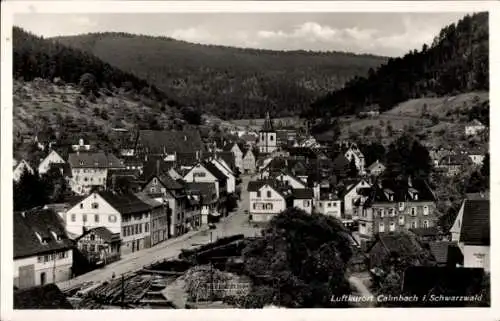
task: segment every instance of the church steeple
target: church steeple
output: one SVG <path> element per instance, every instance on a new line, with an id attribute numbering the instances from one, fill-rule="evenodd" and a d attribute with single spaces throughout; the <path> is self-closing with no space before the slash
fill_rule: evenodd
<path id="1" fill-rule="evenodd" d="M 268 111 L 267 113 L 266 111 L 266 117 L 263 126 L 261 130 L 261 132 L 274 132 L 273 124 Z"/>

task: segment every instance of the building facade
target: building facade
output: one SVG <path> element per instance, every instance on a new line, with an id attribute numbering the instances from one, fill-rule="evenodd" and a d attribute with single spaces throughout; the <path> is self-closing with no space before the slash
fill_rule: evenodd
<path id="1" fill-rule="evenodd" d="M 242 163 L 243 169 L 243 173 L 250 174 L 254 174 L 256 171 L 256 158 L 254 154 L 251 149 L 248 149 L 243 158 Z"/>
<path id="2" fill-rule="evenodd" d="M 277 135 L 272 122 L 270 118 L 269 113 L 266 113 L 266 118 L 263 125 L 262 129 L 259 133 L 259 137 L 258 144 L 259 152 L 263 154 L 268 154 L 272 153 L 276 151 L 278 147 L 277 142 Z"/>
<path id="3" fill-rule="evenodd" d="M 48 172 L 50 168 L 51 164 L 64 164 L 65 162 L 63 158 L 54 150 L 52 150 L 40 163 L 39 167 L 38 168 L 38 172 L 41 176 L 42 175 Z"/>
<path id="4" fill-rule="evenodd" d="M 287 207 L 293 205 L 290 198 L 291 194 L 283 193 L 280 189 L 276 182 L 268 181 L 251 181 L 248 186 L 249 198 L 249 213 L 251 216 L 251 221 L 256 222 L 268 222 L 275 216 L 286 209 Z"/>

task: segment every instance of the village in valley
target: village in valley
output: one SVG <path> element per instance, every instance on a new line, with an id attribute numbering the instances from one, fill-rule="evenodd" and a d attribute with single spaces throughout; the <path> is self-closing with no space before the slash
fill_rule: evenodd
<path id="1" fill-rule="evenodd" d="M 13 178 L 14 209 L 13 216 L 13 273 L 14 309 L 159 309 L 323 307 L 474 307 L 490 305 L 489 91 L 473 90 L 467 93 L 447 93 L 441 98 L 412 98 L 411 103 L 420 106 L 413 116 L 399 114 L 376 103 L 368 103 L 363 110 L 344 116 L 325 114 L 320 117 L 279 117 L 276 110 L 262 114 L 263 118 L 225 120 L 208 113 L 184 112 L 167 120 L 176 125 L 162 127 L 163 116 L 152 117 L 140 126 L 110 126 L 96 102 L 124 96 L 124 89 L 97 89 L 90 71 L 81 76 L 79 86 L 58 78 L 15 81 L 14 115 L 28 124 L 28 102 L 44 95 L 35 106 L 71 105 L 74 97 L 80 106 L 69 112 L 92 113 L 99 122 L 77 125 L 64 115 L 51 125 L 15 127 Z M 150 107 L 138 107 L 125 102 L 118 113 L 136 109 L 146 114 Z M 459 106 L 447 114 L 437 115 L 438 106 L 454 105 Z M 151 93 L 151 87 L 140 94 L 142 99 Z"/>

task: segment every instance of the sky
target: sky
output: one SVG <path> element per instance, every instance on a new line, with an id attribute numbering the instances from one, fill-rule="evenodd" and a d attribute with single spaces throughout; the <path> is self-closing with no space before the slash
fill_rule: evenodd
<path id="1" fill-rule="evenodd" d="M 421 48 L 424 43 L 429 44 L 444 26 L 456 22 L 468 13 L 457 12 L 431 13 L 358 13 L 160 13 L 72 14 L 44 14 L 40 13 L 18 14 L 14 16 L 14 24 L 35 34 L 47 37 L 66 35 L 73 35 L 92 32 L 123 32 L 156 36 L 165 36 L 196 43 L 277 50 L 341 51 L 359 53 L 367 53 L 392 57 L 404 55 L 410 50 Z"/>

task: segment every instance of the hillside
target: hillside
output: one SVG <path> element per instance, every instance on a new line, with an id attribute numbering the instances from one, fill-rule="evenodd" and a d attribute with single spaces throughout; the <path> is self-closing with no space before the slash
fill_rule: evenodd
<path id="1" fill-rule="evenodd" d="M 361 75 L 387 61 L 384 57 L 335 52 L 322 53 L 301 51 L 276 51 L 233 48 L 229 47 L 193 44 L 164 37 L 141 36 L 121 33 L 101 33 L 55 38 L 57 42 L 92 53 L 103 60 L 119 68 L 149 80 L 168 95 L 183 104 L 192 106 L 205 113 L 211 113 L 225 119 L 256 118 L 262 117 L 268 109 L 274 117 L 295 116 L 307 109 L 314 100 L 335 88 L 340 88 L 347 81 L 357 75 Z"/>
<path id="2" fill-rule="evenodd" d="M 431 46 L 423 45 L 422 50 L 410 52 L 403 57 L 390 60 L 378 69 L 369 69 L 367 77 L 359 77 L 347 83 L 345 87 L 341 89 L 328 94 L 312 104 L 311 116 L 329 113 L 336 116 L 356 113 L 372 105 L 379 105 L 381 111 L 389 110 L 399 103 L 411 99 L 451 95 L 473 91 L 489 91 L 489 42 L 488 13 L 479 13 L 471 16 L 466 16 L 456 24 L 452 24 L 442 29 Z"/>

